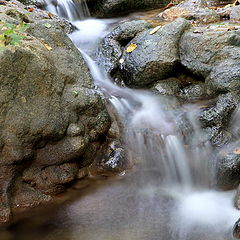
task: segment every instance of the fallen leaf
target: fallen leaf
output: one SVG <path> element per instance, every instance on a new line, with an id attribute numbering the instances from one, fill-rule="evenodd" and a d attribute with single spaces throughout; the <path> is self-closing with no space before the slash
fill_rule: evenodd
<path id="1" fill-rule="evenodd" d="M 33 12 L 34 10 L 34 8 L 28 7 L 27 10 L 29 12 Z"/>
<path id="2" fill-rule="evenodd" d="M 51 28 L 51 24 L 47 23 L 43 25 L 46 26 L 44 27 Z"/>
<path id="3" fill-rule="evenodd" d="M 236 148 L 233 152 L 236 154 L 240 154 L 240 148 Z"/>
<path id="4" fill-rule="evenodd" d="M 121 58 L 119 61 L 119 62 L 121 65 L 124 61 L 125 60 Z"/>
<path id="5" fill-rule="evenodd" d="M 137 47 L 137 45 L 133 43 L 132 43 L 127 47 L 126 52 L 129 53 L 133 52 Z"/>
<path id="6" fill-rule="evenodd" d="M 48 17 L 52 19 L 54 15 L 55 14 L 53 14 L 49 12 L 48 15 Z"/>
<path id="7" fill-rule="evenodd" d="M 156 27 L 149 32 L 150 35 L 152 35 L 156 33 L 161 27 L 162 26 L 158 26 Z"/>
<path id="8" fill-rule="evenodd" d="M 45 42 L 44 45 L 47 49 L 49 51 L 51 51 L 53 48 L 47 44 Z"/>

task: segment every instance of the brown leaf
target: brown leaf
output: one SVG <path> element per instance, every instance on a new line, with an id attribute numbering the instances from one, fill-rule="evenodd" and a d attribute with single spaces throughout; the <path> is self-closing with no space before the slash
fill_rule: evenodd
<path id="1" fill-rule="evenodd" d="M 55 14 L 53 14 L 49 12 L 48 15 L 48 17 L 52 19 L 54 15 Z"/>
<path id="2" fill-rule="evenodd" d="M 27 10 L 29 12 L 33 12 L 34 10 L 34 8 L 28 7 Z"/>
<path id="3" fill-rule="evenodd" d="M 233 152 L 236 154 L 240 154 L 240 148 L 236 148 Z"/>

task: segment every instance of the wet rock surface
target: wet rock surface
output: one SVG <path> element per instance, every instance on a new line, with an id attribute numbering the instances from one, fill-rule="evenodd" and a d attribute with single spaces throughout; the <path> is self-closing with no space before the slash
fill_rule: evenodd
<path id="1" fill-rule="evenodd" d="M 184 84 L 177 78 L 168 78 L 170 79 L 163 80 L 157 81 L 159 82 L 154 83 L 153 87 L 151 89 L 154 93 L 162 95 L 171 96 L 177 96 L 180 94 L 181 90 L 182 87 L 183 89 Z"/>
<path id="2" fill-rule="evenodd" d="M 236 142 L 228 147 L 223 149 L 219 152 L 218 161 L 219 168 L 218 166 L 217 181 L 218 179 L 217 185 L 221 188 L 227 190 L 235 188 L 237 188 L 240 182 L 239 176 L 240 172 L 240 150 L 239 152 L 240 147 L 239 142 Z"/>
<path id="3" fill-rule="evenodd" d="M 233 228 L 233 234 L 235 238 L 239 239 L 240 237 L 240 218 L 235 224 Z"/>
<path id="4" fill-rule="evenodd" d="M 85 155 L 88 149 L 93 149 L 97 142 L 100 146 L 111 124 L 110 119 L 101 97 L 95 90 L 87 67 L 80 53 L 66 35 L 67 30 L 63 21 L 55 17 L 49 17 L 47 12 L 39 10 L 31 12 L 27 11 L 24 6 L 17 2 L 12 1 L 0 6 L 1 20 L 8 23 L 18 24 L 22 21 L 29 23 L 29 27 L 26 31 L 26 39 L 22 40 L 19 46 L 5 47 L 0 53 L 0 132 L 0 167 L 1 171 L 0 186 L 1 195 L 0 208 L 0 222 L 9 220 L 11 213 L 11 207 L 21 206 L 21 202 L 26 202 L 24 198 L 29 200 L 28 205 L 38 204 L 42 201 L 48 201 L 49 197 L 43 194 L 56 193 L 64 189 L 64 185 L 71 182 L 77 177 L 79 167 L 90 164 L 93 158 L 89 158 Z M 32 203 L 29 198 L 35 193 Z M 36 200 L 39 195 L 39 201 Z"/>
<path id="5" fill-rule="evenodd" d="M 91 175 L 100 176 L 113 176 L 117 174 L 123 174 L 125 170 L 130 168 L 130 164 L 128 161 L 123 145 L 120 141 L 112 140 L 111 142 L 102 146 L 97 155 L 94 162 L 93 163 L 90 167 L 89 170 Z"/>
<path id="6" fill-rule="evenodd" d="M 225 126 L 229 123 L 229 119 L 238 105 L 240 101 L 239 92 L 235 92 L 237 93 L 232 93 L 224 94 L 220 95 L 217 99 L 216 104 L 204 110 L 200 113 L 200 120 L 203 126 Z"/>
<path id="7" fill-rule="evenodd" d="M 127 49 L 130 45 L 127 45 L 122 58 L 123 61 L 120 67 L 122 76 L 124 80 L 127 85 L 137 87 L 141 87 L 146 86 L 155 81 L 167 78 L 174 71 L 177 66 L 179 62 L 178 47 L 178 43 L 181 36 L 184 31 L 190 26 L 189 22 L 183 19 L 179 19 L 164 26 L 155 33 L 151 35 L 151 30 L 147 30 L 140 34 L 129 43 L 134 44 L 138 47 L 130 53 L 128 53 Z"/>
<path id="8" fill-rule="evenodd" d="M 240 186 L 238 186 L 237 192 L 234 200 L 234 204 L 237 209 L 240 209 Z"/>
<path id="9" fill-rule="evenodd" d="M 120 24 L 116 27 L 114 28 L 112 32 L 105 37 L 99 45 L 99 49 L 95 57 L 98 65 L 104 68 L 107 73 L 111 73 L 115 71 L 118 67 L 120 58 L 121 58 L 123 49 L 137 34 L 147 29 L 151 28 L 151 24 L 148 22 L 144 20 L 134 20 L 132 21 L 127 21 Z"/>

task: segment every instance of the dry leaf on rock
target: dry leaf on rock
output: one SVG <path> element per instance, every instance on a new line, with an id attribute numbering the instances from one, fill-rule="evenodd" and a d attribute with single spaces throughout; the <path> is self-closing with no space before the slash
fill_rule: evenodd
<path id="1" fill-rule="evenodd" d="M 158 26 L 156 27 L 149 32 L 150 35 L 152 35 L 156 33 L 161 27 L 162 26 Z"/>
<path id="2" fill-rule="evenodd" d="M 49 51 L 51 51 L 53 48 L 47 44 L 45 42 L 44 45 L 47 49 Z"/>
<path id="3" fill-rule="evenodd" d="M 240 154 L 240 148 L 236 148 L 234 151 L 235 154 Z"/>
<path id="4" fill-rule="evenodd" d="M 137 47 L 137 45 L 133 43 L 132 43 L 127 47 L 126 52 L 129 53 L 133 52 Z"/>

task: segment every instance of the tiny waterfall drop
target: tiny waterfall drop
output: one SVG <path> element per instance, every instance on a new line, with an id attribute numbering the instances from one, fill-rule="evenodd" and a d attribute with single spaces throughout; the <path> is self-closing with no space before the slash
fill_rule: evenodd
<path id="1" fill-rule="evenodd" d="M 86 0 L 44 0 L 45 3 L 47 7 L 46 8 L 47 10 L 68 20 L 73 21 L 81 19 L 89 18 L 90 17 L 90 13 L 87 5 Z"/>
<path id="2" fill-rule="evenodd" d="M 69 36 L 82 53 L 88 65 L 94 81 L 115 108 L 123 125 L 123 136 L 129 157 L 135 164 L 140 166 L 141 172 L 139 180 L 136 184 L 139 208 L 135 214 L 141 224 L 148 224 L 140 220 L 145 218 L 145 211 L 150 203 L 155 207 L 159 195 L 166 195 L 169 202 L 167 206 L 170 218 L 167 222 L 169 230 L 165 230 L 167 237 L 163 236 L 154 238 L 149 237 L 152 229 L 148 229 L 149 236 L 141 235 L 135 239 L 151 239 L 208 240 L 233 240 L 231 229 L 239 215 L 232 202 L 233 192 L 220 192 L 213 189 L 215 164 L 214 159 L 214 152 L 208 141 L 204 140 L 204 135 L 195 116 L 195 110 L 199 107 L 195 104 L 183 106 L 176 105 L 176 100 L 157 96 L 147 91 L 122 88 L 114 84 L 104 71 L 98 67 L 88 54 L 96 50 L 96 42 L 105 35 L 108 30 L 108 25 L 116 20 L 101 20 L 91 19 L 79 22 L 80 15 L 77 6 L 81 1 L 67 1 L 58 1 L 57 6 L 52 2 L 48 4 L 48 9 L 70 20 L 78 29 Z M 189 136 L 183 134 L 178 118 L 186 118 L 192 130 Z M 134 240 L 127 233 L 124 239 Z M 143 202 L 140 198 L 147 199 L 147 203 Z M 154 223 L 159 220 L 152 218 Z M 95 236 L 91 239 L 101 239 Z M 72 209 L 71 213 L 77 214 Z M 96 26 L 95 29 L 88 26 Z M 84 30 L 89 29 L 90 33 Z"/>

